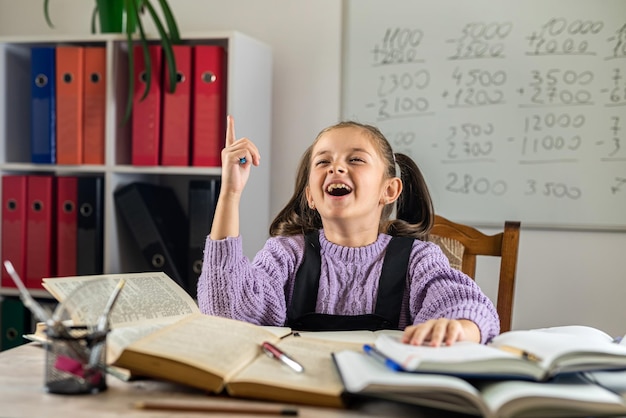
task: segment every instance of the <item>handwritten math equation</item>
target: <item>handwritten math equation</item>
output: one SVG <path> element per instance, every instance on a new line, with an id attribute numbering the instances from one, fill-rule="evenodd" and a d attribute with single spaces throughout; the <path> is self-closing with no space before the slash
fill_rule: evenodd
<path id="1" fill-rule="evenodd" d="M 506 197 L 515 191 L 528 197 L 575 201 L 583 198 L 591 186 L 585 182 L 585 172 L 602 166 L 609 173 L 602 184 L 594 184 L 592 188 L 603 188 L 609 196 L 620 196 L 626 211 L 626 14 L 620 24 L 608 24 L 600 19 L 576 19 L 554 16 L 525 29 L 518 28 L 512 21 L 472 21 L 457 27 L 452 36 L 435 38 L 419 26 L 387 26 L 367 48 L 368 70 L 371 74 L 367 99 L 362 102 L 362 110 L 372 117 L 392 142 L 396 151 L 407 153 L 418 160 L 427 146 L 429 155 L 435 155 L 437 164 L 446 167 L 443 186 L 449 194 Z M 481 172 L 475 167 L 489 167 L 490 163 L 504 169 Z M 568 176 L 554 175 L 569 170 L 577 175 Z M 507 175 L 507 166 L 514 167 L 513 175 Z"/>

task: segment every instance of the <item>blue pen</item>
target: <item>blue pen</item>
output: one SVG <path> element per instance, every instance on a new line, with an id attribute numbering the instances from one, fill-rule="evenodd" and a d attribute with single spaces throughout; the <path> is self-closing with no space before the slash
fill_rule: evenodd
<path id="1" fill-rule="evenodd" d="M 403 367 L 398 363 L 391 359 L 387 357 L 373 346 L 366 344 L 363 347 L 364 352 L 375 359 L 383 364 L 390 369 L 394 371 L 404 371 Z"/>

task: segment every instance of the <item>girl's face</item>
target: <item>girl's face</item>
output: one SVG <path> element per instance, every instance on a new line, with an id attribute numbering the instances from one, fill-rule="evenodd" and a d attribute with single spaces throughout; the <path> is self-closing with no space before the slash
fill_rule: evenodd
<path id="1" fill-rule="evenodd" d="M 325 226 L 328 221 L 360 220 L 368 227 L 378 226 L 383 206 L 395 200 L 400 193 L 401 184 L 398 178 L 385 178 L 385 164 L 373 141 L 365 131 L 357 127 L 336 128 L 321 135 L 313 149 L 310 174 L 306 194 L 309 205 L 319 212 Z"/>

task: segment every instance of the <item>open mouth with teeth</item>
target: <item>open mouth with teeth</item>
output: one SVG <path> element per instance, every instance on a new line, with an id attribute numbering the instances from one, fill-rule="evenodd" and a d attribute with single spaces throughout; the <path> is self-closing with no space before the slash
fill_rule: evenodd
<path id="1" fill-rule="evenodd" d="M 349 194 L 352 190 L 350 187 L 344 184 L 338 183 L 334 183 L 336 184 L 330 184 L 327 188 L 326 190 L 330 195 L 335 196 L 343 196 Z"/>

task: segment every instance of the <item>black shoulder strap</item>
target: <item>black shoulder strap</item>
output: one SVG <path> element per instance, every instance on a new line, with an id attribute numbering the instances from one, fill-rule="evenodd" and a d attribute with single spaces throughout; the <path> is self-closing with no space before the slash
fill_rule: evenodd
<path id="1" fill-rule="evenodd" d="M 307 313 L 314 312 L 316 307 L 321 269 L 321 262 L 319 238 L 319 231 L 316 230 L 309 233 L 304 236 L 305 243 L 303 261 L 296 274 L 291 302 L 287 312 L 287 324 L 291 323 L 296 319 Z"/>
<path id="2" fill-rule="evenodd" d="M 394 237 L 391 240 L 387 247 L 379 282 L 375 313 L 385 318 L 397 327 L 398 326 L 402 302 L 408 269 L 409 259 L 412 249 L 414 239 L 409 237 Z"/>

